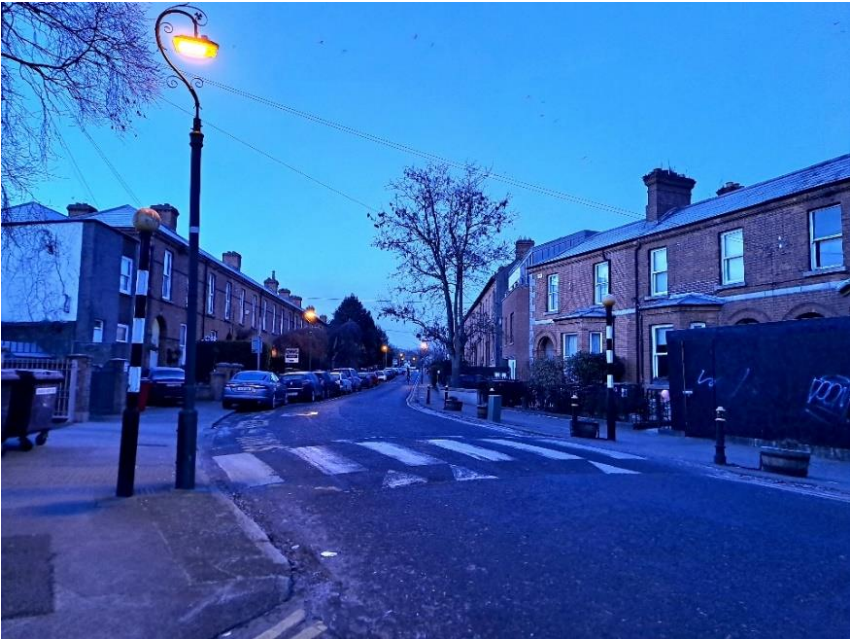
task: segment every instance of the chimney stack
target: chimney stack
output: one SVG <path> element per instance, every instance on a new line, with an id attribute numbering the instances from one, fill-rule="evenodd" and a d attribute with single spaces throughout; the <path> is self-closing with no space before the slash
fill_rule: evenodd
<path id="1" fill-rule="evenodd" d="M 152 205 L 151 208 L 159 213 L 162 225 L 175 232 L 177 227 L 177 220 L 180 212 L 173 206 L 167 203 L 163 204 Z"/>
<path id="2" fill-rule="evenodd" d="M 687 206 L 691 203 L 691 194 L 696 181 L 673 171 L 656 168 L 642 178 L 648 190 L 648 202 L 646 208 L 646 221 L 658 221 L 672 209 Z"/>
<path id="3" fill-rule="evenodd" d="M 288 300 L 300 308 L 302 303 L 302 297 L 298 295 L 290 295 Z"/>
<path id="4" fill-rule="evenodd" d="M 525 257 L 535 244 L 535 242 L 529 238 L 521 238 L 515 242 L 515 259 L 520 260 Z"/>
<path id="5" fill-rule="evenodd" d="M 273 270 L 270 278 L 267 278 L 264 283 L 265 288 L 274 294 L 278 290 L 279 282 L 276 278 L 275 271 Z"/>
<path id="6" fill-rule="evenodd" d="M 721 188 L 716 191 L 717 196 L 721 196 L 727 193 L 741 189 L 743 187 L 740 183 L 734 182 L 726 182 Z"/>
<path id="7" fill-rule="evenodd" d="M 76 217 L 86 215 L 97 212 L 96 208 L 86 203 L 74 203 L 67 206 L 68 217 Z"/>
<path id="8" fill-rule="evenodd" d="M 222 261 L 227 265 L 236 270 L 241 272 L 242 257 L 240 253 L 233 251 L 229 251 L 222 254 Z"/>
<path id="9" fill-rule="evenodd" d="M 320 321 L 323 323 L 327 324 L 327 319 L 328 321 L 327 315 L 323 314 L 319 316 Z"/>
<path id="10" fill-rule="evenodd" d="M 291 294 L 291 290 L 287 288 L 280 288 L 278 291 L 278 295 L 283 298 L 288 298 Z"/>

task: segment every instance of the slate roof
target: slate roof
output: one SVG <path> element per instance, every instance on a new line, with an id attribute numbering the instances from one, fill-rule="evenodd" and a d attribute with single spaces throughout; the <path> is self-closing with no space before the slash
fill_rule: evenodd
<path id="1" fill-rule="evenodd" d="M 655 222 L 640 220 L 590 236 L 587 240 L 535 265 L 547 263 L 582 254 L 606 247 L 717 217 L 767 202 L 807 191 L 814 188 L 850 179 L 850 153 L 830 160 L 778 177 L 687 206 L 674 209 Z"/>
<path id="2" fill-rule="evenodd" d="M 584 308 L 577 309 L 565 315 L 554 318 L 554 321 L 573 319 L 590 318 L 605 318 L 606 315 L 604 307 L 600 306 L 592 306 Z"/>
<path id="3" fill-rule="evenodd" d="M 697 293 L 685 293 L 687 294 L 672 295 L 669 297 L 648 302 L 641 307 L 645 309 L 669 307 L 696 306 L 718 306 L 724 303 L 723 298 L 715 296 Z"/>
<path id="4" fill-rule="evenodd" d="M 3 222 L 31 222 L 54 221 L 64 221 L 69 220 L 67 216 L 61 213 L 39 203 L 33 201 L 27 203 L 11 206 L 3 210 Z"/>

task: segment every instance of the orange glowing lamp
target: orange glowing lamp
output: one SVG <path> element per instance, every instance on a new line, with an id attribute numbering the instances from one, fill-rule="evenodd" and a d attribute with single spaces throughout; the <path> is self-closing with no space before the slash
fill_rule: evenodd
<path id="1" fill-rule="evenodd" d="M 173 43 L 176 51 L 180 54 L 187 57 L 198 59 L 213 58 L 217 56 L 219 45 L 205 36 L 176 35 L 173 39 Z"/>

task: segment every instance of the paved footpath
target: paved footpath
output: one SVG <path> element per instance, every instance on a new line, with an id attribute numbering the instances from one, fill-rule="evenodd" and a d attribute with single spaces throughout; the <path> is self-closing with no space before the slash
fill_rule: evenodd
<path id="1" fill-rule="evenodd" d="M 196 491 L 178 491 L 173 488 L 177 408 L 150 408 L 142 414 L 134 498 L 122 499 L 114 497 L 120 436 L 120 421 L 82 423 L 51 432 L 47 443 L 26 453 L 16 449 L 16 440 L 9 440 L 2 459 L 2 626 L 4 639 L 29 638 L 210 638 L 226 634 L 274 609 L 279 613 L 291 595 L 290 565 L 260 529 L 210 484 L 199 463 Z M 216 403 L 199 403 L 199 432 L 226 414 Z M 297 626 L 303 619 L 296 607 L 289 615 L 275 615 L 289 624 L 278 633 Z"/>

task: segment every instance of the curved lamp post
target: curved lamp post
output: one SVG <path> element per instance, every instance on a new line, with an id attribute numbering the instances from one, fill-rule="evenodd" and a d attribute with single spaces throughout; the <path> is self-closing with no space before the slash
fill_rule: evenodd
<path id="1" fill-rule="evenodd" d="M 308 369 L 312 372 L 312 351 L 314 347 L 313 327 L 312 326 L 315 322 L 317 318 L 317 315 L 313 306 L 308 306 L 303 314 L 303 318 L 309 323 L 308 333 L 310 337 L 310 348 L 308 352 Z"/>
<path id="2" fill-rule="evenodd" d="M 608 294 L 602 299 L 602 303 L 605 308 L 606 316 L 606 367 L 607 377 L 606 381 L 607 389 L 606 415 L 607 427 L 607 440 L 616 440 L 616 399 L 614 387 L 614 319 L 613 310 L 615 303 L 615 296 Z"/>
<path id="3" fill-rule="evenodd" d="M 178 34 L 173 37 L 173 46 L 176 52 L 184 56 L 199 59 L 216 57 L 219 45 L 201 35 L 198 29 L 206 25 L 207 19 L 203 10 L 188 4 L 181 4 L 166 9 L 157 18 L 154 29 L 157 45 L 164 59 L 175 74 L 167 79 L 168 86 L 175 89 L 181 81 L 189 91 L 194 101 L 195 111 L 190 137 L 191 156 L 190 167 L 188 294 L 187 322 L 187 335 L 185 365 L 185 394 L 183 407 L 178 418 L 176 468 L 176 489 L 193 489 L 195 485 L 195 469 L 197 440 L 196 373 L 197 314 L 200 208 L 201 152 L 204 137 L 201 131 L 200 105 L 196 89 L 202 86 L 201 80 L 195 77 L 191 82 L 170 59 L 161 34 L 173 34 L 174 27 L 163 19 L 169 16 L 178 16 L 189 20 L 193 28 L 193 35 Z"/>

